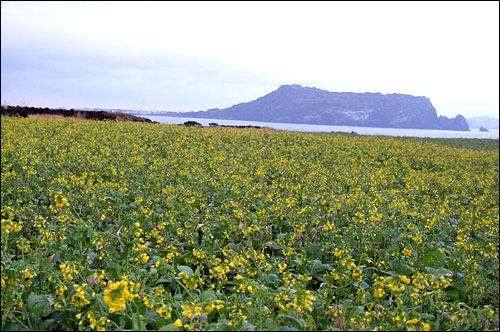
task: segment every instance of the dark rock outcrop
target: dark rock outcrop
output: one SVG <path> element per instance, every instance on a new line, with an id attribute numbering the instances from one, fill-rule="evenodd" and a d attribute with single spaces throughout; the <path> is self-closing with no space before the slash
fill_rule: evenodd
<path id="1" fill-rule="evenodd" d="M 121 121 L 146 122 L 151 123 L 157 123 L 156 121 L 152 121 L 149 119 L 136 116 L 129 114 L 118 112 L 96 111 L 88 111 L 69 109 L 71 110 L 59 109 L 55 109 L 31 107 L 13 106 L 1 106 L 1 115 L 26 117 L 33 116 L 62 117 L 70 117 L 80 119 L 102 120 Z"/>
<path id="2" fill-rule="evenodd" d="M 241 129 L 250 128 L 257 129 L 261 129 L 263 128 L 259 126 L 245 125 L 247 126 L 240 125 L 242 126 L 232 125 L 220 125 L 216 123 L 209 123 L 209 127 L 222 128 L 234 128 Z M 187 121 L 182 124 L 179 125 L 183 126 L 187 126 L 189 127 L 196 126 L 194 127 L 199 127 L 203 126 L 199 123 L 195 121 Z"/>
<path id="3" fill-rule="evenodd" d="M 186 121 L 188 122 L 184 122 L 183 125 L 184 126 L 189 126 L 187 127 L 195 126 L 200 127 L 201 125 L 201 124 L 195 121 Z"/>
<path id="4" fill-rule="evenodd" d="M 490 131 L 486 128 L 482 126 L 479 128 L 480 133 L 481 132 L 488 132 Z"/>
<path id="5" fill-rule="evenodd" d="M 225 109 L 212 109 L 205 111 L 178 113 L 174 111 L 163 114 L 168 116 L 206 118 L 234 120 L 332 125 L 343 125 L 394 128 L 440 129 L 468 131 L 469 127 L 461 114 L 453 119 L 438 117 L 435 109 L 427 97 L 401 94 L 362 93 L 342 92 L 331 92 L 324 90 L 296 85 L 283 85 L 278 89 L 251 102 L 241 103 Z"/>
<path id="6" fill-rule="evenodd" d="M 257 129 L 261 129 L 263 128 L 259 126 L 245 125 L 247 126 L 241 125 L 212 125 L 209 127 L 227 128 L 231 128 L 244 129 L 248 128 Z"/>

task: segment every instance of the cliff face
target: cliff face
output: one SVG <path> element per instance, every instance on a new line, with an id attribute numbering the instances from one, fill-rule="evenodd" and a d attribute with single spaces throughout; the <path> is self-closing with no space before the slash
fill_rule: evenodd
<path id="1" fill-rule="evenodd" d="M 330 125 L 345 125 L 394 128 L 437 129 L 459 130 L 468 131 L 468 125 L 464 118 L 460 115 L 453 119 L 438 117 L 435 109 L 428 98 L 401 94 L 360 93 L 344 92 L 331 92 L 315 88 L 303 87 L 299 85 L 283 85 L 277 90 L 250 102 L 237 104 L 229 108 L 196 112 L 176 113 L 175 116 L 179 116 L 239 120 Z"/>

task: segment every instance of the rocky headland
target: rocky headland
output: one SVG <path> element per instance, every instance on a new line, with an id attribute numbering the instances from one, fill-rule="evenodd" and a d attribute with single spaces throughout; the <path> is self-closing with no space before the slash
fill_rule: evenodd
<path id="1" fill-rule="evenodd" d="M 432 129 L 470 131 L 466 120 L 461 114 L 452 119 L 442 116 L 438 116 L 435 108 L 427 97 L 401 94 L 334 92 L 296 85 L 284 85 L 272 92 L 253 101 L 238 104 L 222 109 L 218 108 L 195 112 L 165 112 L 161 114 L 167 116 L 218 119 L 311 124 L 320 125 L 336 125 L 393 128 L 420 129 Z"/>

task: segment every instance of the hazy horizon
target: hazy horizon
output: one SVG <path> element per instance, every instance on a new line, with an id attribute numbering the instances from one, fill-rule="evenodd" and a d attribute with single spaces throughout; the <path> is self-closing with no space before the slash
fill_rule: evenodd
<path id="1" fill-rule="evenodd" d="M 41 107 L 124 109 L 171 111 L 195 111 L 227 107 L 259 98 L 287 83 L 338 92 L 400 93 L 428 97 L 439 115 L 454 117 L 459 114 L 467 118 L 483 115 L 499 119 L 499 2 L 489 2 L 195 2 L 19 2 L 1 1 L 1 104 Z"/>

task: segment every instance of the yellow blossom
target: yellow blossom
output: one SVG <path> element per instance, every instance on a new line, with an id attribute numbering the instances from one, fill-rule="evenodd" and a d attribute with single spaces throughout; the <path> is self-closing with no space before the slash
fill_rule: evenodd
<path id="1" fill-rule="evenodd" d="M 383 297 L 385 293 L 383 289 L 379 288 L 377 288 L 374 292 L 373 296 L 376 298 L 381 298 Z"/>
<path id="2" fill-rule="evenodd" d="M 110 314 L 122 310 L 126 310 L 126 300 L 132 300 L 137 297 L 140 297 L 136 294 L 131 293 L 135 290 L 135 283 L 126 281 L 127 280 L 122 280 L 118 282 L 108 281 L 108 289 L 104 290 L 103 295 L 104 302 L 108 305 Z"/>
<path id="3" fill-rule="evenodd" d="M 179 318 L 172 324 L 176 327 L 181 327 L 183 326 L 182 322 Z"/>

